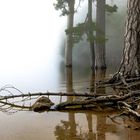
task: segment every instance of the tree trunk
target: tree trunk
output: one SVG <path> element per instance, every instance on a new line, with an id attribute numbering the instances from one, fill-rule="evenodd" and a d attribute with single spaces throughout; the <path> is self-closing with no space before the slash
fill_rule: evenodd
<path id="1" fill-rule="evenodd" d="M 106 0 L 97 0 L 97 4 L 96 17 L 96 23 L 98 30 L 96 32 L 96 37 L 98 41 L 96 41 L 95 51 L 96 63 L 95 61 L 96 68 L 103 69 L 101 68 L 106 68 L 105 57 L 105 6 Z"/>
<path id="2" fill-rule="evenodd" d="M 73 73 L 72 68 L 66 68 L 66 91 L 68 94 L 73 92 Z"/>
<path id="3" fill-rule="evenodd" d="M 65 55 L 66 59 L 66 63 L 65 61 L 66 64 L 66 67 L 72 67 L 72 54 L 73 40 L 72 33 L 69 33 L 67 36 L 67 42 L 65 51 L 66 57 Z M 69 14 L 68 13 L 67 25 L 67 29 L 72 29 L 73 28 L 74 18 L 74 8 L 75 0 L 68 0 Z"/>
<path id="4" fill-rule="evenodd" d="M 88 36 L 90 48 L 90 65 L 93 70 L 95 67 L 95 56 L 94 43 L 93 36 L 93 32 L 94 31 L 90 30 L 90 28 L 89 29 Z M 89 28 L 90 26 L 91 27 L 93 22 L 92 19 L 92 0 L 88 0 L 88 20 Z"/>
<path id="5" fill-rule="evenodd" d="M 140 76 L 140 0 L 128 0 L 127 7 L 127 13 L 126 28 L 125 37 L 124 35 L 125 40 L 124 44 L 123 57 L 120 68 L 119 72 L 124 76 L 127 77 L 131 77 Z"/>

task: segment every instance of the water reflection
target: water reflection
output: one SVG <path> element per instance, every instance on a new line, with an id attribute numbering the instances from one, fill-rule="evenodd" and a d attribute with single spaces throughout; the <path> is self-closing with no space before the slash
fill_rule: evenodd
<path id="1" fill-rule="evenodd" d="M 22 128 L 25 124 L 30 124 L 26 130 L 27 131 L 34 132 L 30 130 L 32 130 L 36 131 L 34 127 L 36 124 L 36 128 L 40 128 L 42 129 L 38 129 L 36 133 L 30 133 L 29 135 L 34 138 L 39 136 L 40 133 L 40 139 L 42 139 L 46 138 L 52 140 L 56 139 L 59 140 L 113 140 L 121 140 L 119 139 L 128 140 L 139 140 L 139 135 L 140 137 L 139 131 L 137 131 L 131 128 L 129 128 L 125 126 L 130 126 L 133 122 L 129 121 L 125 121 L 120 118 L 116 119 L 119 123 L 119 124 L 112 122 L 107 116 L 112 114 L 113 113 L 104 111 L 102 108 L 98 108 L 98 112 L 90 111 L 81 111 L 83 112 L 77 111 L 70 111 L 66 113 L 55 112 L 43 113 L 38 115 L 35 113 L 31 113 L 27 114 L 27 111 L 23 114 L 18 113 L 18 118 L 19 116 L 20 123 L 16 124 L 17 118 L 15 117 L 16 115 L 12 117 L 7 116 L 8 120 L 15 123 L 12 125 L 10 125 L 10 128 L 14 129 L 16 134 L 18 131 L 16 127 Z M 95 89 L 96 90 L 96 94 L 100 93 L 105 94 L 106 90 L 107 89 L 98 89 L 95 87 L 95 83 L 97 79 L 104 78 L 105 74 L 105 71 L 98 71 L 94 72 L 94 71 L 90 73 L 90 80 L 89 87 L 91 87 L 90 92 L 94 93 Z M 65 78 L 66 76 L 66 90 L 69 94 L 75 90 L 74 88 L 73 77 L 73 72 L 71 68 L 67 68 Z M 1 131 L 0 133 L 6 133 L 7 130 L 1 127 Z M 73 97 L 68 97 L 67 100 L 70 101 L 77 99 Z M 6 140 L 15 140 L 14 137 L 10 139 L 5 136 Z M 21 131 L 18 135 L 22 136 L 23 132 Z M 49 131 L 49 136 L 46 136 L 46 130 L 48 133 Z M 0 118 L 4 118 L 3 114 L 1 114 Z M 137 124 L 133 124 L 133 128 L 138 125 Z M 52 123 L 50 123 L 50 120 L 52 120 Z M 23 119 L 24 116 L 25 122 Z M 6 121 L 5 124 L 7 124 L 8 125 Z M 50 133 L 51 130 L 52 133 Z M 2 126 L 4 125 L 3 123 Z"/>
<path id="2" fill-rule="evenodd" d="M 72 140 L 70 139 L 76 136 L 76 128 L 75 113 L 73 112 L 69 112 L 68 115 L 68 121 L 65 121 L 61 120 L 61 124 L 63 125 L 59 126 L 60 125 L 56 126 L 55 134 L 57 139 L 58 140 Z M 72 92 L 73 92 L 73 81 L 72 68 L 66 68 L 66 91 L 68 94 Z M 72 101 L 73 99 L 73 97 L 67 97 L 67 101 Z"/>
<path id="3" fill-rule="evenodd" d="M 55 131 L 54 132 L 57 140 L 78 140 L 76 139 L 83 140 L 107 140 L 106 136 L 107 134 L 107 133 L 115 135 L 113 137 L 113 138 L 117 138 L 116 134 L 117 132 L 117 126 L 114 124 L 107 123 L 107 113 L 95 113 L 95 114 L 91 111 L 85 111 L 81 114 L 79 115 L 79 112 L 74 111 L 70 111 L 69 113 L 68 111 L 67 121 L 65 120 L 61 120 L 59 124 L 55 127 Z M 97 95 L 99 93 L 105 94 L 105 89 L 97 89 L 95 85 L 96 80 L 100 80 L 104 78 L 105 78 L 105 70 L 98 70 L 95 72 L 96 71 L 91 71 L 90 76 L 90 86 L 89 91 L 92 93 L 96 91 Z M 72 68 L 66 68 L 66 91 L 69 93 L 73 92 L 73 79 Z M 85 128 L 81 127 L 81 119 L 82 121 L 88 125 Z M 67 101 L 71 101 L 76 99 L 73 97 L 67 97 Z M 85 115 L 84 119 L 81 117 L 79 117 Z"/>

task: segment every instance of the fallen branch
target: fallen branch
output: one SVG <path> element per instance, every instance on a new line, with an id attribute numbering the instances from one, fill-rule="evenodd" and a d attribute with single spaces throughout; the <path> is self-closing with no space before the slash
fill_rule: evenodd
<path id="1" fill-rule="evenodd" d="M 140 95 L 140 91 L 136 91 L 138 92 L 132 92 L 127 94 L 123 96 L 113 95 L 100 96 L 95 98 L 93 98 L 86 100 L 75 101 L 65 102 L 58 104 L 56 108 L 59 109 L 63 108 L 62 109 L 66 108 L 70 106 L 75 106 L 80 105 L 84 106 L 87 105 L 91 105 L 91 104 L 93 105 L 98 104 L 95 106 L 98 106 L 99 105 L 100 107 L 100 103 L 107 106 L 111 104 L 113 108 L 113 104 L 114 106 L 117 105 L 117 102 L 123 101 L 135 96 Z"/>
<path id="2" fill-rule="evenodd" d="M 95 97 L 102 96 L 105 94 L 96 94 L 92 93 L 94 94 L 88 93 L 84 92 L 86 93 L 76 93 L 74 92 L 70 93 L 66 93 L 62 92 L 64 93 L 60 92 L 57 93 L 53 92 L 43 92 L 45 93 L 41 92 L 37 92 L 39 93 L 30 93 L 24 94 L 12 95 L 4 96 L 0 96 L 0 100 L 2 100 L 14 98 L 24 97 L 28 97 L 33 96 L 31 97 L 36 96 L 45 96 L 43 95 L 50 96 L 70 96 L 85 97 Z"/>
<path id="3" fill-rule="evenodd" d="M 48 93 L 50 92 L 44 93 L 40 93 L 42 92 L 36 93 L 32 93 L 16 95 L 2 96 L 1 95 L 0 101 L 9 99 L 14 98 L 23 97 L 38 96 L 42 96 L 44 95 L 51 96 L 49 95 L 54 96 L 76 96 L 91 97 L 86 99 L 81 100 L 77 100 L 68 102 L 63 102 L 63 104 L 59 105 L 57 105 L 56 109 L 60 108 L 64 108 L 64 107 L 80 105 L 82 106 L 89 105 L 97 106 L 97 103 L 101 105 L 103 104 L 107 106 L 114 105 L 116 105 L 118 101 L 123 101 L 128 99 L 132 97 L 140 96 L 140 92 L 139 90 L 137 91 L 133 91 L 129 93 L 122 96 L 114 95 L 99 95 L 89 94 L 85 93 L 87 94 L 69 93 L 70 94 L 64 93 Z"/>
<path id="4" fill-rule="evenodd" d="M 21 105 L 12 103 L 9 99 L 16 98 L 22 98 L 21 102 L 25 102 L 27 100 L 23 97 L 28 97 L 32 100 L 31 96 L 32 97 L 49 96 L 71 96 L 84 97 L 88 97 L 86 98 L 80 98 L 80 100 L 69 101 L 58 104 L 51 107 L 46 110 L 42 107 L 42 104 L 38 104 L 41 106 L 38 106 L 44 110 L 42 111 L 61 111 L 68 110 L 66 111 L 75 110 L 83 110 L 87 109 L 91 110 L 98 110 L 100 109 L 104 111 L 104 109 L 108 108 L 115 109 L 113 108 L 117 109 L 121 108 L 126 111 L 130 114 L 134 116 L 139 120 L 140 120 L 140 114 L 134 110 L 133 111 L 133 107 L 134 107 L 132 103 L 137 106 L 137 105 L 139 101 L 140 94 L 140 90 L 134 91 L 130 91 L 127 93 L 119 95 L 114 95 L 110 94 L 110 95 L 101 94 L 97 94 L 93 93 L 94 94 L 86 93 L 77 93 L 73 92 L 69 93 L 63 92 L 47 92 L 41 93 L 43 92 L 34 93 L 30 93 L 24 94 L 21 92 L 20 91 L 18 95 L 15 95 L 8 90 L 8 93 L 10 93 L 10 95 L 4 96 L 2 96 L 2 92 L 0 98 L 0 103 L 4 105 L 0 107 L 7 106 L 9 106 L 10 109 L 14 108 L 26 110 L 34 110 L 33 107 L 34 106 L 30 104 L 30 106 Z M 122 82 L 128 86 L 125 79 L 124 79 L 120 82 Z M 43 101 L 43 106 L 47 107 L 47 106 Z M 4 91 L 7 91 L 6 87 L 5 89 L 4 87 Z M 132 101 L 132 97 L 135 97 L 134 101 L 133 99 Z M 6 110 L 5 108 L 1 108 L 4 110 L 4 109 L 7 111 L 7 107 Z M 128 103 L 129 100 L 129 105 Z"/>

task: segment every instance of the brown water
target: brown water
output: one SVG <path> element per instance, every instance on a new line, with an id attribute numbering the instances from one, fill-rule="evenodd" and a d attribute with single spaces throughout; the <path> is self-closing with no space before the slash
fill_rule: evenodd
<path id="1" fill-rule="evenodd" d="M 140 135 L 139 130 L 133 130 L 137 126 L 131 122 L 124 121 L 121 117 L 117 117 L 114 122 L 107 116 L 113 116 L 117 113 L 112 111 L 107 111 L 100 109 L 97 111 L 78 111 L 60 112 L 54 111 L 56 112 L 51 112 L 36 113 L 32 111 L 21 111 L 15 112 L 14 107 L 10 110 L 5 112 L 0 112 L 0 135 L 2 140 L 30 140 L 45 140 L 43 139 L 50 140 L 139 140 Z M 69 92 L 76 91 L 76 92 L 83 91 L 93 92 L 105 94 L 109 93 L 113 93 L 113 89 L 107 88 L 109 89 L 99 89 L 95 88 L 94 84 L 96 80 L 104 79 L 102 78 L 105 77 L 105 71 L 98 71 L 94 76 L 94 73 L 89 72 L 86 77 L 90 77 L 86 80 L 85 77 L 81 77 L 81 80 L 77 78 L 74 82 L 72 75 L 72 69 L 67 69 L 65 74 L 66 83 L 60 86 L 61 90 Z M 60 97 L 50 97 L 50 99 L 56 103 L 56 104 L 60 102 Z M 61 101 L 69 100 L 73 100 L 73 98 L 69 98 L 63 97 Z M 80 75 L 76 75 L 79 77 L 80 79 Z M 8 115 L 11 111 L 12 113 Z"/>
<path id="2" fill-rule="evenodd" d="M 45 140 L 43 139 L 50 140 L 56 140 L 54 139 L 61 140 L 139 140 L 140 135 L 139 131 L 128 128 L 126 128 L 121 120 L 120 119 L 120 124 L 117 124 L 113 123 L 106 115 L 108 114 L 104 113 L 100 114 L 89 111 L 86 111 L 81 113 L 77 112 L 62 113 L 58 112 L 47 112 L 39 114 L 38 113 L 30 112 L 20 112 L 16 114 L 12 115 L 6 115 L 2 113 L 0 113 L 0 124 L 1 122 L 0 131 L 0 135 L 2 140 L 29 140 L 27 139 L 34 140 Z"/>

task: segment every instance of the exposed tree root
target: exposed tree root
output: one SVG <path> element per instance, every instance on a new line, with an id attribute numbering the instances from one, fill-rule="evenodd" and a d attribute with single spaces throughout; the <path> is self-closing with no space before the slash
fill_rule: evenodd
<path id="1" fill-rule="evenodd" d="M 139 91 L 140 83 L 140 77 L 126 77 L 124 76 L 120 73 L 116 73 L 111 79 L 104 81 L 100 81 L 97 83 L 97 87 L 111 87 L 121 89 L 125 89 L 126 91 L 124 95 L 116 98 L 110 99 L 110 101 L 117 102 L 115 103 L 119 106 L 117 108 L 125 112 L 124 114 L 128 116 L 132 116 L 136 119 L 134 120 L 140 121 L 139 107 L 140 99 L 140 89 Z"/>
<path id="2" fill-rule="evenodd" d="M 96 83 L 97 87 L 101 88 L 102 87 L 112 87 L 124 89 L 131 89 L 138 88 L 138 87 L 140 84 L 140 77 L 128 77 L 128 76 L 126 77 L 122 75 L 122 74 L 118 72 L 118 73 L 115 74 L 111 79 L 103 81 L 100 81 Z"/>

